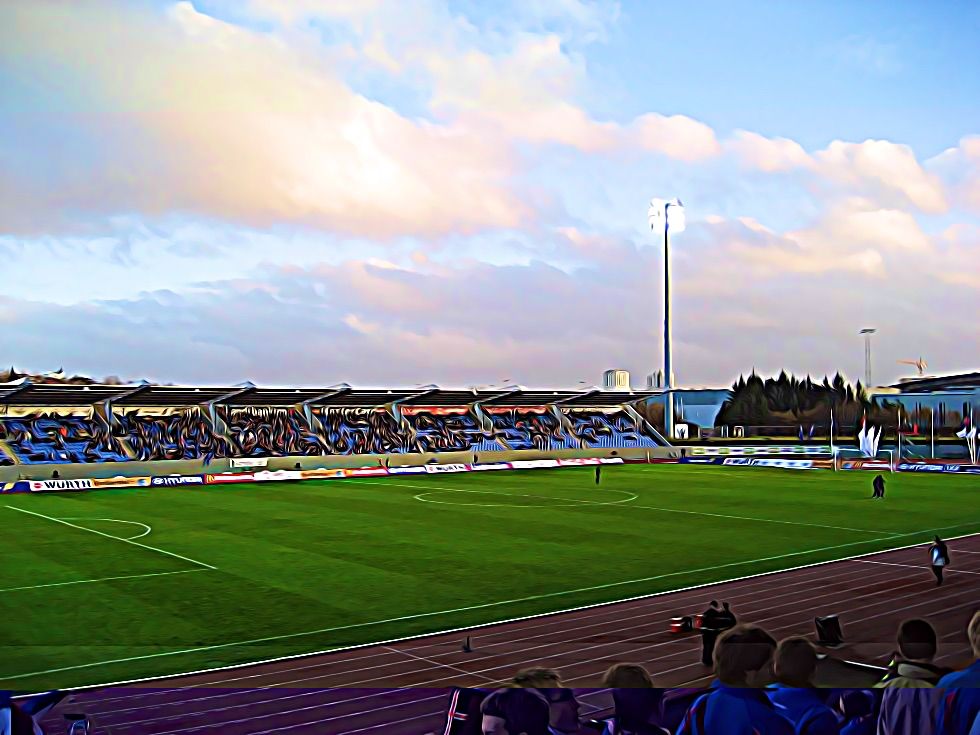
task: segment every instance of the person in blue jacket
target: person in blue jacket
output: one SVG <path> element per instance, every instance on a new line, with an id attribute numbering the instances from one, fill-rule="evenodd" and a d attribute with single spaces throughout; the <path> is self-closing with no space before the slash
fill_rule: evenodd
<path id="1" fill-rule="evenodd" d="M 937 687 L 946 690 L 937 717 L 937 735 L 957 735 L 961 732 L 968 732 L 970 724 L 980 715 L 980 610 L 971 619 L 967 631 L 975 659 L 973 664 L 962 670 L 948 674 L 938 681 Z"/>
<path id="2" fill-rule="evenodd" d="M 778 684 L 768 690 L 769 697 L 778 708 L 779 713 L 788 718 L 794 725 L 798 735 L 839 735 L 840 729 L 837 717 L 833 711 L 818 695 L 813 683 L 817 665 L 817 649 L 804 637 L 793 637 L 782 640 L 777 647 L 774 662 L 774 671 Z"/>
<path id="3" fill-rule="evenodd" d="M 772 662 L 777 642 L 760 627 L 749 625 L 738 625 L 719 636 L 714 649 L 714 666 L 717 679 L 712 685 L 710 692 L 698 698 L 686 714 L 676 735 L 795 735 L 795 729 L 790 721 L 781 715 L 766 694 L 764 687 L 772 681 Z"/>

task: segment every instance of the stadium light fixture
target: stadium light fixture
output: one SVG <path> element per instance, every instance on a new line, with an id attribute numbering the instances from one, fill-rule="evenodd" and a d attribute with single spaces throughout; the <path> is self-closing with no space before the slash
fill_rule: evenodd
<path id="1" fill-rule="evenodd" d="M 683 232 L 686 228 L 686 219 L 682 202 L 677 199 L 665 200 L 655 198 L 651 200 L 648 212 L 648 219 L 652 232 L 663 232 L 664 244 L 664 373 L 665 401 L 665 429 L 668 439 L 673 438 L 674 428 L 674 412 L 672 390 L 674 386 L 674 379 L 672 369 L 672 331 L 670 289 L 670 257 L 669 252 L 670 234 Z"/>

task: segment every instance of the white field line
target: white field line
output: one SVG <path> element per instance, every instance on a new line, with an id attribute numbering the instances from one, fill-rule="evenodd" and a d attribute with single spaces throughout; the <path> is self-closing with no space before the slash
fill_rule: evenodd
<path id="1" fill-rule="evenodd" d="M 361 628 L 496 607 L 512 604 L 599 590 L 675 577 L 788 558 L 864 544 L 883 539 L 874 539 L 847 543 L 760 558 L 673 572 L 642 578 L 535 595 L 456 608 L 394 617 L 381 620 L 330 627 L 314 630 L 210 645 L 142 655 L 16 674 L 0 676 L 4 679 L 17 679 L 96 667 L 105 665 L 172 656 L 275 641 Z M 413 636 L 392 641 L 379 641 L 374 644 L 381 645 L 417 637 Z M 322 650 L 322 654 L 346 649 L 350 647 Z M 910 533 L 890 537 L 895 538 L 906 535 L 918 535 Z M 526 619 L 520 616 L 514 620 Z M 452 630 L 439 632 L 456 632 Z"/>
<path id="2" fill-rule="evenodd" d="M 86 700 L 86 705 L 103 704 L 114 701 L 126 701 L 130 702 L 186 688 L 192 689 L 207 688 L 250 679 L 278 676 L 283 674 L 322 668 L 363 661 L 374 658 L 390 659 L 395 652 L 402 653 L 423 650 L 442 645 L 430 645 L 404 649 L 396 649 L 385 646 L 387 652 L 317 663 L 256 674 L 227 678 L 189 687 L 181 687 L 176 689 L 101 699 Z M 651 609 L 641 609 L 637 614 L 628 616 L 617 615 L 616 608 L 597 608 L 591 615 L 577 616 L 574 620 L 592 620 L 603 618 L 598 622 L 593 622 L 585 625 L 569 626 L 565 625 L 568 621 L 561 617 L 553 618 L 542 625 L 522 627 L 518 632 L 563 625 L 561 631 L 562 635 L 572 632 L 610 625 L 608 617 L 615 614 L 617 623 L 626 624 L 630 621 L 640 618 L 648 620 L 652 615 L 660 615 L 673 609 L 668 602 L 666 606 L 657 606 Z M 511 637 L 496 643 L 484 643 L 487 639 L 510 635 L 510 630 L 478 637 L 479 652 L 489 648 L 542 638 L 554 635 L 553 631 L 515 638 Z M 294 680 L 286 683 L 295 683 L 319 678 L 379 669 L 399 664 L 400 660 L 352 669 L 348 668 L 332 674 L 326 673 L 307 679 Z M 781 593 L 764 599 L 777 599 L 798 593 L 794 591 L 787 591 L 790 587 L 813 584 L 812 579 L 803 579 L 780 587 Z M 180 700 L 181 705 L 233 696 L 234 692 L 230 692 Z M 105 718 L 106 715 L 146 709 L 148 705 L 111 710 L 100 710 L 91 712 Z M 257 705 L 275 701 L 310 696 L 309 692 L 252 703 Z M 863 576 L 865 572 L 856 570 L 834 578 L 834 582 L 840 582 L 852 576 Z M 257 692 L 281 687 L 283 682 L 277 681 L 272 684 L 254 688 L 252 692 Z M 727 595 L 728 599 L 736 603 L 750 592 L 740 591 L 736 596 Z M 211 711 L 222 711 L 226 709 L 251 705 L 233 705 L 227 708 L 211 708 Z M 758 583 L 749 583 L 746 588 L 754 587 Z M 571 640 L 581 640 L 581 636 Z"/>
<path id="3" fill-rule="evenodd" d="M 186 557 L 176 553 L 138 542 L 134 540 L 119 537 L 96 530 L 77 525 L 66 520 L 56 518 L 39 513 L 14 506 L 7 505 L 7 509 L 34 516 L 111 539 L 176 558 L 211 570 L 218 570 L 215 566 Z"/>
<path id="4" fill-rule="evenodd" d="M 469 676 L 473 676 L 488 682 L 492 683 L 494 680 L 474 674 L 456 666 L 436 661 L 432 659 L 416 655 L 386 646 L 384 647 L 397 654 L 400 654 L 411 659 L 436 666 L 436 667 L 445 668 Z"/>
<path id="5" fill-rule="evenodd" d="M 619 586 L 684 574 L 688 574 L 787 558 L 863 544 L 960 528 L 975 524 L 970 522 L 906 533 L 883 539 L 868 540 L 808 550 L 759 559 L 736 562 L 695 570 L 658 575 L 649 578 L 611 583 L 597 586 L 482 604 L 444 611 L 435 611 L 377 621 L 262 638 L 123 658 L 0 677 L 8 680 L 134 661 L 306 636 L 345 629 L 356 628 L 499 606 L 509 604 Z M 380 645 L 384 645 L 537 618 L 692 590 L 845 561 L 861 556 L 876 555 L 926 545 L 921 542 L 838 559 L 829 560 L 723 580 L 599 603 L 593 603 L 555 611 L 515 617 L 507 619 L 366 643 L 351 645 L 311 652 L 270 658 L 248 663 L 215 667 L 187 672 L 179 676 L 198 675 L 313 656 Z M 175 675 L 164 675 L 76 687 L 75 691 L 162 680 L 173 679 Z M 948 538 L 954 540 L 977 535 L 970 533 Z"/>
<path id="6" fill-rule="evenodd" d="M 0 593 L 39 589 L 84 584 L 131 579 L 137 579 L 190 573 L 208 571 L 203 568 L 198 568 L 194 569 L 129 575 L 107 577 L 81 580 L 41 584 L 0 589 Z"/>
<path id="7" fill-rule="evenodd" d="M 921 571 L 925 570 L 925 566 L 918 566 L 906 564 L 884 562 L 869 560 L 856 560 L 849 560 L 854 563 L 860 563 L 884 565 L 917 569 Z M 945 573 L 954 573 L 975 575 L 980 576 L 980 572 L 949 568 L 944 568 Z"/>
<path id="8" fill-rule="evenodd" d="M 441 501 L 423 500 L 420 496 L 446 492 L 473 493 L 544 499 L 598 506 L 620 505 L 630 502 L 630 500 L 607 502 L 568 499 L 549 496 L 463 489 L 443 485 L 434 490 L 415 484 L 362 480 L 363 484 L 392 485 L 415 489 L 425 489 L 429 491 L 413 497 L 423 502 L 447 505 L 481 507 L 536 507 L 527 505 L 511 506 L 506 504 L 446 503 Z M 867 533 L 889 537 L 898 534 L 893 531 L 881 531 L 805 522 L 723 514 L 699 511 L 639 505 L 630 505 L 629 508 L 639 508 L 662 512 L 702 516 L 754 522 L 790 525 Z M 562 507 L 551 504 L 542 507 Z M 614 490 L 601 490 L 598 492 L 609 492 Z M 615 492 L 628 492 L 615 489 Z"/>
<path id="9" fill-rule="evenodd" d="M 64 521 L 98 521 L 120 523 L 141 526 L 146 530 L 142 533 L 125 539 L 130 541 L 147 536 L 152 532 L 152 528 L 147 524 L 139 522 L 119 519 L 107 518 L 70 517 L 65 517 L 60 519 Z"/>

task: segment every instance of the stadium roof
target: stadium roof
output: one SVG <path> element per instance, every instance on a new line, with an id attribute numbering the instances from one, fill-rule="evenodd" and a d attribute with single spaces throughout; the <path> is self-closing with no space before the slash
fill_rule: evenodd
<path id="1" fill-rule="evenodd" d="M 435 385 L 402 389 L 354 388 L 345 385 L 322 388 L 260 388 L 250 384 L 221 387 L 165 386 L 144 384 L 136 385 L 105 385 L 37 384 L 25 381 L 17 384 L 0 384 L 0 405 L 28 407 L 84 407 L 107 401 L 117 410 L 138 407 L 172 407 L 197 406 L 211 403 L 229 406 L 292 406 L 303 404 L 313 406 L 370 408 L 395 402 L 408 406 L 450 406 L 467 405 L 477 402 L 490 406 L 534 406 L 555 403 L 572 406 L 612 406 L 656 395 L 657 391 L 630 392 L 593 390 L 532 390 L 516 387 L 505 389 L 442 389 Z"/>

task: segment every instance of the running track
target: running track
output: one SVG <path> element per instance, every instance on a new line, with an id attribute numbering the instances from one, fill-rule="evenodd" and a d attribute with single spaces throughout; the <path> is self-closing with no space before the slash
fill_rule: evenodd
<path id="1" fill-rule="evenodd" d="M 980 533 L 949 542 L 954 565 L 942 587 L 936 589 L 921 546 L 618 603 L 473 629 L 473 653 L 461 652 L 462 632 L 386 644 L 133 686 L 78 692 L 50 717 L 51 732 L 64 732 L 61 711 L 86 711 L 99 735 L 176 735 L 289 733 L 293 735 L 420 735 L 441 730 L 450 685 L 491 686 L 506 679 L 522 666 L 545 665 L 559 668 L 566 683 L 578 689 L 584 715 L 605 712 L 610 706 L 609 691 L 598 689 L 604 669 L 616 661 L 638 662 L 649 668 L 658 686 L 706 685 L 711 678 L 699 662 L 700 640 L 690 635 L 672 636 L 668 631 L 670 617 L 703 609 L 709 599 L 729 600 L 741 621 L 762 624 L 777 638 L 795 634 L 814 636 L 814 615 L 839 614 L 847 644 L 834 655 L 884 665 L 887 661 L 898 622 L 911 616 L 927 617 L 940 634 L 939 664 L 958 667 L 972 660 L 965 632 L 968 620 L 980 607 Z"/>

